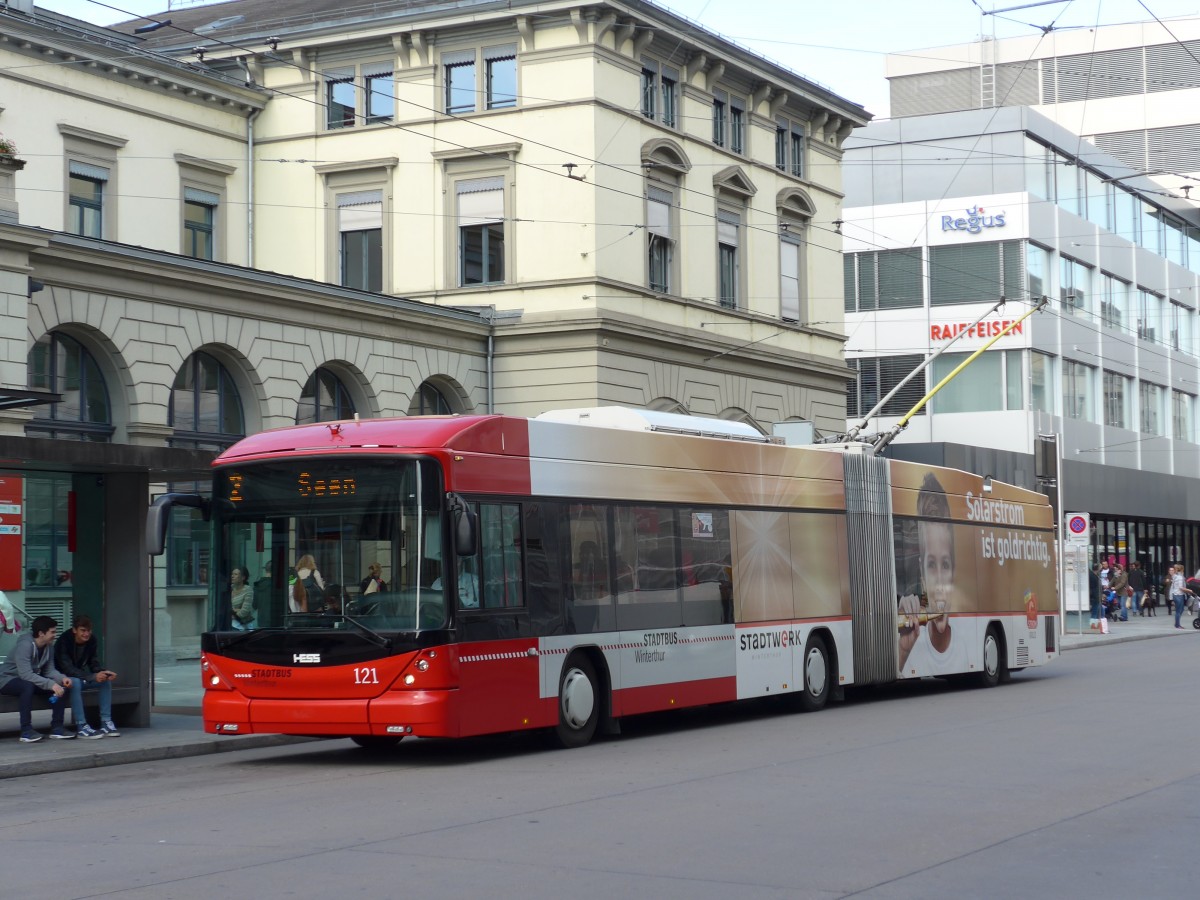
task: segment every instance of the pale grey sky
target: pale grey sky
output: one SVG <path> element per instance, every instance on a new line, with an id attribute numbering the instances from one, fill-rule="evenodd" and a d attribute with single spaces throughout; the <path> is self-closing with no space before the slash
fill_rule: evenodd
<path id="1" fill-rule="evenodd" d="M 1044 25 L 1068 29 L 1200 14 L 1200 0 L 1069 0 L 983 17 L 980 10 L 1003 10 L 1037 1 L 993 2 L 989 0 L 763 0 L 660 0 L 660 4 L 797 72 L 827 86 L 848 99 L 861 104 L 879 118 L 888 114 L 887 84 L 884 78 L 884 56 L 888 53 L 970 42 L 983 33 L 1000 37 L 1037 34 Z M 170 0 L 35 0 L 36 5 L 101 24 L 164 11 Z"/>

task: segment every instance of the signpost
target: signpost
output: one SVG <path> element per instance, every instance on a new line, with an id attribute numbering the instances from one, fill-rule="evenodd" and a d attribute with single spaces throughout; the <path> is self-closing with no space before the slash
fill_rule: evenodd
<path id="1" fill-rule="evenodd" d="M 1069 513 L 1064 516 L 1064 558 L 1063 562 L 1065 578 L 1064 611 L 1077 611 L 1078 631 L 1082 633 L 1082 613 L 1085 608 L 1090 609 L 1090 599 L 1088 595 L 1088 548 L 1091 538 L 1091 528 L 1090 515 L 1086 513 Z"/>

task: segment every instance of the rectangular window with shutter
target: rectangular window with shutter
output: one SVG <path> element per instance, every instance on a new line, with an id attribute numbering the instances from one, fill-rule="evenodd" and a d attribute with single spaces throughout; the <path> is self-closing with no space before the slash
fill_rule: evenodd
<path id="1" fill-rule="evenodd" d="M 780 243 L 780 316 L 782 320 L 790 322 L 799 322 L 801 318 L 801 261 L 802 247 L 799 241 L 793 238 L 783 237 Z"/>
<path id="2" fill-rule="evenodd" d="M 331 130 L 351 127 L 356 124 L 357 93 L 354 68 L 325 72 L 326 127 Z"/>
<path id="3" fill-rule="evenodd" d="M 980 302 L 997 302 L 1004 292 L 1001 246 L 998 242 L 930 247 L 930 293 L 932 306 Z M 1021 290 L 1018 281 L 1014 290 Z"/>
<path id="4" fill-rule="evenodd" d="M 217 194 L 185 186 L 184 195 L 184 239 L 183 254 L 198 259 L 212 260 L 214 247 L 214 220 L 220 197 Z"/>
<path id="5" fill-rule="evenodd" d="M 663 293 L 671 292 L 671 271 L 674 243 L 671 222 L 672 195 L 667 191 L 652 187 L 647 190 L 648 271 L 648 284 L 651 289 Z"/>
<path id="6" fill-rule="evenodd" d="M 717 217 L 718 261 L 718 299 L 721 306 L 728 308 L 737 308 L 739 301 L 739 247 L 740 215 L 720 210 Z"/>
<path id="7" fill-rule="evenodd" d="M 383 197 L 381 189 L 338 194 L 337 199 L 339 244 L 340 282 L 343 286 L 377 292 L 382 291 L 382 268 Z"/>
<path id="8" fill-rule="evenodd" d="M 515 108 L 517 97 L 517 75 L 516 56 L 517 48 L 515 44 L 485 48 L 483 54 L 485 65 L 485 92 L 487 109 Z"/>
<path id="9" fill-rule="evenodd" d="M 456 115 L 475 112 L 477 107 L 476 64 L 476 53 L 473 49 L 442 54 L 442 64 L 444 76 L 445 112 Z"/>
<path id="10" fill-rule="evenodd" d="M 102 167 L 70 160 L 69 165 L 69 217 L 66 230 L 70 233 L 92 238 L 103 238 L 104 198 L 106 185 L 109 177 L 109 170 Z"/>
<path id="11" fill-rule="evenodd" d="M 712 140 L 715 145 L 722 147 L 726 145 L 726 119 L 728 104 L 728 96 L 724 91 L 714 91 L 714 97 L 712 105 Z"/>
<path id="12" fill-rule="evenodd" d="M 393 73 L 390 67 L 380 66 L 364 73 L 366 120 L 367 124 L 389 121 L 393 118 L 395 110 L 395 94 Z"/>
<path id="13" fill-rule="evenodd" d="M 504 188 L 503 176 L 461 180 L 456 185 L 457 220 L 459 237 L 459 286 L 502 283 L 505 277 Z"/>

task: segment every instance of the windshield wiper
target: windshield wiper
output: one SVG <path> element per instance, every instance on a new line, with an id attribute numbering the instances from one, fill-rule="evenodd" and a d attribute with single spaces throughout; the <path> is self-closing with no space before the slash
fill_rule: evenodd
<path id="1" fill-rule="evenodd" d="M 301 627 L 317 627 L 335 629 L 342 622 L 346 622 L 362 633 L 372 643 L 389 651 L 392 647 L 392 641 L 384 637 L 358 620 L 344 614 L 313 613 L 294 613 L 287 616 L 289 626 L 295 625 Z"/>

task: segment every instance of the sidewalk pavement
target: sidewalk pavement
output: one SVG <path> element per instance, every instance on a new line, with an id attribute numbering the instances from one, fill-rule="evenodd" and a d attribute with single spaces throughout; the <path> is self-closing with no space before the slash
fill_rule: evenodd
<path id="1" fill-rule="evenodd" d="M 33 775 L 41 775 L 108 766 L 196 756 L 214 753 L 286 745 L 314 740 L 310 738 L 275 735 L 219 735 L 204 733 L 199 715 L 152 713 L 150 726 L 145 728 L 121 728 L 120 736 L 91 740 L 53 740 L 48 737 L 50 712 L 44 709 L 34 709 L 33 726 L 45 737 L 37 743 L 20 743 L 18 713 L 0 714 L 0 780 Z"/>
<path id="2" fill-rule="evenodd" d="M 152 713 L 149 728 L 123 728 L 120 738 L 53 740 L 47 738 L 29 745 L 18 741 L 19 727 L 17 713 L 0 714 L 0 780 L 11 778 L 232 751 L 294 744 L 315 739 L 277 735 L 217 735 L 204 733 L 199 715 Z M 1160 609 L 1156 617 L 1135 617 L 1128 622 L 1111 623 L 1108 635 L 1089 630 L 1086 616 L 1082 623 L 1082 633 L 1075 613 L 1067 614 L 1067 629 L 1059 641 L 1062 651 L 1109 645 L 1129 641 L 1200 634 L 1192 626 L 1192 614 L 1183 617 L 1184 630 L 1174 630 L 1173 616 Z M 48 736 L 49 710 L 40 709 L 34 711 L 34 727 Z"/>

